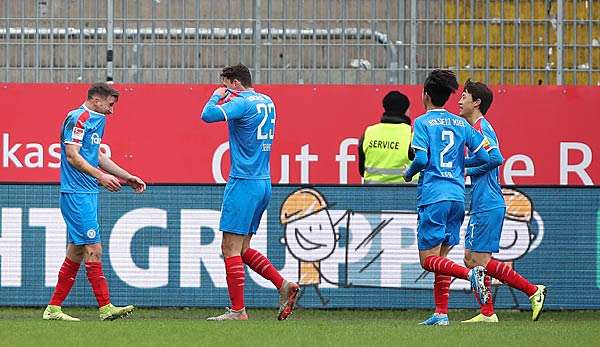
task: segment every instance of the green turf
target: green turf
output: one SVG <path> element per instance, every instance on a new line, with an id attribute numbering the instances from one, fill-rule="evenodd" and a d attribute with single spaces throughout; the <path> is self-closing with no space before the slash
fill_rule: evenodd
<path id="1" fill-rule="evenodd" d="M 428 311 L 404 310 L 297 310 L 289 321 L 281 322 L 275 320 L 276 310 L 249 309 L 250 322 L 208 322 L 204 320 L 207 316 L 222 313 L 217 309 L 138 309 L 131 318 L 110 322 L 97 321 L 97 310 L 90 308 L 65 308 L 64 312 L 83 319 L 78 323 L 47 321 L 40 320 L 43 309 L 19 308 L 0 308 L 0 346 L 22 345 L 87 346 L 155 345 L 172 346 L 192 345 L 199 346 L 261 346 L 265 345 L 290 346 L 350 345 L 363 346 L 392 345 L 436 345 L 440 346 L 469 345 L 540 346 L 571 345 L 597 346 L 600 336 L 599 312 L 590 311 L 544 312 L 539 322 L 530 321 L 530 312 L 498 311 L 500 324 L 459 324 L 460 319 L 470 318 L 475 312 L 471 310 L 455 310 L 450 312 L 451 325 L 447 327 L 424 327 L 416 324 L 428 315 Z"/>

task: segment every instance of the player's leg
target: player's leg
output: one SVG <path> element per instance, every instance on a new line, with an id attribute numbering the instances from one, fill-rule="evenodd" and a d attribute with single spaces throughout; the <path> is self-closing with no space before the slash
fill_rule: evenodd
<path id="1" fill-rule="evenodd" d="M 464 204 L 456 201 L 444 201 L 419 208 L 419 219 L 417 235 L 421 264 L 424 269 L 442 277 L 437 277 L 438 287 L 434 286 L 434 296 L 436 300 L 436 310 L 447 311 L 447 297 L 443 294 L 449 294 L 449 284 L 448 277 L 454 277 L 471 281 L 471 287 L 487 299 L 488 294 L 484 283 L 485 271 L 481 266 L 470 270 L 445 257 L 451 247 L 457 245 L 460 239 L 460 227 L 464 218 Z M 421 324 L 428 324 L 437 317 L 448 317 L 443 313 L 437 313 Z M 444 254 L 442 254 L 442 244 L 444 249 Z"/>
<path id="2" fill-rule="evenodd" d="M 435 273 L 434 276 L 434 292 L 435 314 L 442 315 L 448 315 L 449 292 L 451 281 L 451 277 L 446 275 Z M 451 248 L 448 244 L 443 244 L 440 248 L 440 256 L 446 258 Z"/>
<path id="3" fill-rule="evenodd" d="M 252 234 L 257 231 L 263 214 L 268 205 L 271 195 L 271 185 L 269 180 L 255 180 L 256 187 L 255 191 L 263 193 L 261 202 L 257 207 L 252 222 L 251 231 L 252 233 L 245 238 L 242 248 L 242 258 L 245 264 L 258 274 L 272 282 L 279 292 L 280 296 L 279 305 L 279 311 L 278 320 L 285 320 L 293 311 L 299 289 L 299 284 L 285 280 L 267 257 L 251 247 Z M 261 198 L 257 196 L 257 200 Z"/>
<path id="4" fill-rule="evenodd" d="M 49 303 L 43 314 L 43 319 L 50 320 L 78 321 L 80 320 L 63 313 L 61 307 L 63 302 L 66 298 L 74 285 L 79 268 L 83 258 L 83 246 L 74 245 L 75 240 L 79 240 L 79 230 L 82 228 L 79 216 L 79 207 L 77 203 L 77 198 L 73 194 L 65 193 L 61 193 L 59 202 L 61 213 L 67 227 L 67 236 L 68 242 L 65 260 L 63 262 L 58 274 L 58 281 Z"/>
<path id="5" fill-rule="evenodd" d="M 493 210 L 479 213 L 475 213 L 471 215 L 465 238 L 465 255 L 464 260 L 465 264 L 468 268 L 472 268 L 476 266 L 481 266 L 485 268 L 491 257 L 492 252 L 499 252 L 499 239 L 502 228 L 503 212 L 501 208 L 500 219 L 495 218 L 497 214 Z M 462 321 L 466 323 L 475 323 L 479 322 L 494 323 L 499 321 L 494 311 L 493 298 L 489 295 L 487 303 L 484 304 L 480 299 L 477 293 L 475 293 L 476 299 L 480 306 L 480 314 L 468 320 Z M 491 292 L 491 278 L 486 275 L 485 284 L 489 294 Z"/>
<path id="6" fill-rule="evenodd" d="M 486 270 L 489 275 L 499 280 L 510 287 L 517 289 L 525 293 L 529 297 L 532 310 L 532 320 L 537 321 L 544 307 L 547 291 L 546 287 L 543 285 L 535 285 L 533 284 L 517 272 L 510 266 L 493 258 L 487 263 Z"/>
<path id="7" fill-rule="evenodd" d="M 420 323 L 423 325 L 449 325 L 447 314 L 447 298 L 443 297 L 446 286 L 445 279 L 448 279 L 448 288 L 450 275 L 442 273 L 433 268 L 433 265 L 445 259 L 442 255 L 442 246 L 446 238 L 445 233 L 446 221 L 448 213 L 446 204 L 443 202 L 424 206 L 419 208 L 418 213 L 418 225 L 417 232 L 419 252 L 422 267 L 426 270 L 434 273 L 434 299 L 436 307 L 435 313 L 428 319 Z M 438 270 L 446 270 L 445 267 Z"/>
<path id="8" fill-rule="evenodd" d="M 278 290 L 281 289 L 285 281 L 277 270 L 266 256 L 251 247 L 251 241 L 252 235 L 248 235 L 244 240 L 242 248 L 242 259 L 245 264 L 249 266 L 252 270 L 273 283 L 273 284 Z"/>
<path id="9" fill-rule="evenodd" d="M 88 244 L 84 245 L 84 254 L 85 266 L 87 277 L 97 301 L 99 307 L 104 307 L 110 303 L 110 299 L 107 281 L 103 273 L 102 262 L 102 248 L 100 243 L 96 243 L 92 244 Z"/>
<path id="10" fill-rule="evenodd" d="M 100 232 L 97 215 L 98 203 L 98 194 L 72 194 L 77 200 L 79 227 L 72 235 L 73 241 L 76 245 L 80 245 L 83 249 L 83 259 L 85 266 L 87 277 L 99 306 L 99 315 L 102 320 L 110 320 L 122 317 L 127 315 L 133 311 L 133 306 L 119 307 L 113 306 L 110 302 L 110 296 L 108 288 L 108 284 L 104 275 L 102 265 L 102 250 Z"/>
<path id="11" fill-rule="evenodd" d="M 258 274 L 272 282 L 275 287 L 280 290 L 284 283 L 284 279 L 266 256 L 251 247 L 251 241 L 253 234 L 255 234 L 259 227 L 262 216 L 269 203 L 271 195 L 271 189 L 270 180 L 253 180 L 254 186 L 252 190 L 257 193 L 253 200 L 257 201 L 252 218 L 249 235 L 245 237 L 242 247 L 242 261 Z"/>
<path id="12" fill-rule="evenodd" d="M 245 274 L 245 270 L 241 255 L 243 242 L 246 236 L 223 231 L 223 238 L 221 247 L 225 265 L 227 286 L 228 286 L 228 292 L 231 304 L 231 308 L 227 308 L 226 313 L 216 316 L 210 317 L 206 320 L 214 321 L 233 320 L 247 320 L 248 316 L 245 309 L 244 298 Z"/>
<path id="13" fill-rule="evenodd" d="M 435 309 L 434 314 L 424 321 L 419 324 L 423 325 L 449 325 L 448 313 L 449 291 L 451 280 L 450 276 L 434 273 L 434 286 L 433 290 Z M 440 248 L 440 256 L 446 258 L 450 248 L 446 245 L 443 244 Z"/>
<path id="14" fill-rule="evenodd" d="M 477 301 L 480 306 L 480 314 L 470 319 L 463 321 L 463 323 L 498 323 L 498 318 L 494 311 L 493 301 L 493 297 L 489 294 L 487 303 L 483 304 L 476 292 L 474 293 Z M 468 249 L 465 249 L 465 264 L 468 268 L 472 268 L 476 266 L 485 266 L 491 257 L 491 253 L 472 252 Z M 491 292 L 491 276 L 485 276 L 485 284 L 490 294 Z M 467 244 L 468 240 L 465 240 L 465 244 Z"/>
<path id="15" fill-rule="evenodd" d="M 69 243 L 67 247 L 67 251 L 65 259 L 59 271 L 57 285 L 50 301 L 50 305 L 61 306 L 66 297 L 70 291 L 75 282 L 76 278 L 83 256 L 83 250 L 82 246 L 77 246 L 71 243 Z"/>
<path id="16" fill-rule="evenodd" d="M 285 280 L 273 265 L 268 258 L 258 251 L 252 248 L 250 244 L 252 236 L 251 234 L 245 238 L 242 250 L 242 258 L 245 264 L 249 266 L 254 271 L 274 284 L 280 295 L 278 320 L 285 320 L 292 312 L 294 308 L 299 290 L 299 284 Z"/>
<path id="17" fill-rule="evenodd" d="M 208 320 L 218 321 L 225 320 L 247 320 L 248 317 L 246 313 L 244 301 L 245 269 L 242 257 L 242 249 L 245 239 L 250 233 L 254 210 L 253 205 L 255 203 L 252 197 L 253 193 L 250 180 L 231 178 L 227 183 L 224 194 L 219 228 L 223 233 L 223 237 L 221 246 L 224 259 L 226 274 L 226 278 L 231 306 L 224 314 L 208 318 Z"/>
<path id="18" fill-rule="evenodd" d="M 418 225 L 417 232 L 419 253 L 422 267 L 426 270 L 431 271 L 424 267 L 426 260 L 430 257 L 441 257 L 441 248 L 444 238 L 444 226 L 439 223 L 435 223 L 430 215 L 432 208 L 431 204 L 418 209 Z M 449 320 L 447 314 L 447 301 L 444 309 L 444 299 L 441 297 L 443 290 L 441 281 L 445 278 L 451 278 L 448 276 L 434 272 L 434 300 L 436 309 L 433 315 L 419 324 L 424 325 L 449 325 Z"/>
<path id="19" fill-rule="evenodd" d="M 434 272 L 434 286 L 433 291 L 434 295 L 435 313 L 425 320 L 419 323 L 421 325 L 449 325 L 448 313 L 447 306 L 448 300 L 442 297 L 444 289 L 443 288 L 444 284 L 440 282 L 445 278 L 450 279 L 450 276 L 441 274 L 431 270 L 429 266 L 429 258 L 441 259 L 445 259 L 440 256 L 441 252 L 441 245 L 425 250 L 420 250 L 419 253 L 421 260 L 421 264 L 424 269 L 431 272 Z M 430 236 L 429 240 L 431 240 Z"/>
<path id="20" fill-rule="evenodd" d="M 66 298 L 71 290 L 75 282 L 77 273 L 83 258 L 83 247 L 74 245 L 70 242 L 67 247 L 67 253 L 58 275 L 58 281 L 49 303 L 46 308 L 43 314 L 43 319 L 49 320 L 79 321 L 79 319 L 63 313 L 61 307 L 63 302 Z"/>
<path id="21" fill-rule="evenodd" d="M 525 293 L 529 297 L 532 308 L 532 320 L 536 321 L 539 317 L 543 309 L 546 295 L 546 287 L 542 285 L 534 285 L 508 265 L 491 257 L 480 260 L 481 261 L 487 260 L 485 267 L 487 274 L 497 279 L 513 288 L 517 289 Z M 500 230 L 497 234 L 493 234 L 497 239 L 490 238 L 490 240 L 482 242 L 484 247 L 490 244 L 499 244 L 499 240 L 505 213 L 505 208 L 500 208 L 485 212 L 485 219 L 477 221 L 487 227 L 500 226 Z M 492 249 L 491 253 L 498 252 L 498 249 Z M 480 251 L 480 249 L 472 249 L 472 251 Z M 487 249 L 482 250 L 484 253 Z"/>
<path id="22" fill-rule="evenodd" d="M 84 255 L 85 267 L 88 280 L 95 296 L 99 307 L 99 315 L 102 320 L 112 320 L 128 316 L 134 309 L 134 306 L 130 305 L 119 307 L 113 305 L 110 300 L 110 295 L 107 281 L 103 272 L 102 257 L 102 247 L 100 243 L 96 243 L 92 244 L 86 244 L 84 247 Z"/>

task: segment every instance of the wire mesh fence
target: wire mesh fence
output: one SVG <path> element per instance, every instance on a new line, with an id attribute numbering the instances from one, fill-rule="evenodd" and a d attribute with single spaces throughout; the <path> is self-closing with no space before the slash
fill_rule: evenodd
<path id="1" fill-rule="evenodd" d="M 260 83 L 393 84 L 421 83 L 428 70 L 441 67 L 455 69 L 461 81 L 469 77 L 495 84 L 571 84 L 600 85 L 600 0 L 564 0 L 372 0 L 368 1 L 300 0 L 136 0 L 2 0 L 0 4 L 0 82 L 86 82 L 109 79 L 121 82 L 142 83 L 211 83 L 217 80 L 218 72 L 223 66 L 241 62 L 251 67 L 256 81 Z"/>

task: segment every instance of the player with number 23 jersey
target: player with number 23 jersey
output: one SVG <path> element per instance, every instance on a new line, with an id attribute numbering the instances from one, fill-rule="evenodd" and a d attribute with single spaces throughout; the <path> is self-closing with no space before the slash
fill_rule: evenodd
<path id="1" fill-rule="evenodd" d="M 275 127 L 276 114 L 274 104 L 271 98 L 252 89 L 251 74 L 246 66 L 240 64 L 224 68 L 221 74 L 223 86 L 216 89 L 203 109 L 202 118 L 205 122 L 227 121 L 228 126 L 231 164 L 229 179 L 225 187 L 219 227 L 223 233 L 222 250 L 225 263 L 226 277 L 231 305 L 224 314 L 207 318 L 212 321 L 233 320 L 248 320 L 244 300 L 245 273 L 244 265 L 248 265 L 255 272 L 272 282 L 280 293 L 278 320 L 285 320 L 293 311 L 299 288 L 298 284 L 285 280 L 265 255 L 251 247 L 251 238 L 257 231 L 263 214 L 268 205 L 271 195 L 270 166 L 269 162 Z"/>

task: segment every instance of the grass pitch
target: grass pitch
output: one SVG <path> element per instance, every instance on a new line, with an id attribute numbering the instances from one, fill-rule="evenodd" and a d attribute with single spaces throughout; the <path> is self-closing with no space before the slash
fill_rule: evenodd
<path id="1" fill-rule="evenodd" d="M 63 310 L 69 314 L 81 318 L 82 322 L 67 322 L 45 321 L 41 319 L 43 308 L 0 308 L 0 346 L 36 345 L 71 346 L 96 346 L 100 345 L 121 346 L 153 345 L 162 346 L 316 346 L 329 345 L 346 346 L 431 345 L 441 346 L 468 345 L 573 346 L 587 346 L 598 345 L 600 338 L 600 313 L 596 311 L 545 311 L 538 322 L 530 322 L 530 312 L 498 311 L 500 324 L 461 324 L 460 320 L 469 318 L 478 312 L 474 310 L 450 310 L 451 325 L 446 327 L 418 327 L 417 323 L 429 315 L 431 311 L 413 310 L 316 310 L 298 309 L 287 321 L 277 322 L 275 309 L 249 309 L 250 320 L 246 322 L 206 322 L 205 317 L 222 313 L 221 309 L 136 309 L 132 317 L 111 322 L 98 321 L 97 308 L 67 308 Z"/>

